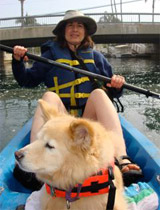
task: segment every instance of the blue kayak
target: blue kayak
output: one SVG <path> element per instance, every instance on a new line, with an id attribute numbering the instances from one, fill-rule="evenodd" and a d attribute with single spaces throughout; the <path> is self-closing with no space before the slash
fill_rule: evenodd
<path id="1" fill-rule="evenodd" d="M 12 172 L 15 164 L 14 152 L 29 143 L 30 133 L 32 120 L 31 118 L 24 126 L 3 150 L 0 154 L 0 209 L 5 210 L 15 210 L 17 206 L 21 204 L 25 204 L 26 200 L 30 194 L 31 191 L 23 187 L 14 177 Z M 160 152 L 159 148 L 155 146 L 155 145 L 124 118 L 120 116 L 121 125 L 122 127 L 127 148 L 127 152 L 131 159 L 139 165 L 143 171 L 144 177 L 143 181 L 149 184 L 156 192 L 158 196 L 160 202 Z M 160 205 L 158 209 L 160 210 Z"/>

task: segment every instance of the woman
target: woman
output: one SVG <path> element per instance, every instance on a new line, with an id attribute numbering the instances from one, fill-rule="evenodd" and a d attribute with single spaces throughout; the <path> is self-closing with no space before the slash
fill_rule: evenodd
<path id="1" fill-rule="evenodd" d="M 122 168 L 122 172 L 126 174 L 129 170 L 139 172 L 140 170 L 139 166 L 130 163 L 127 156 L 121 127 L 117 113 L 110 99 L 102 89 L 98 88 L 98 84 L 91 78 L 86 77 L 78 73 L 70 72 L 58 67 L 37 62 L 33 64 L 32 68 L 26 70 L 24 65 L 23 60 L 27 61 L 28 59 L 25 55 L 27 49 L 20 46 L 15 46 L 12 65 L 14 76 L 20 85 L 26 87 L 34 87 L 44 82 L 50 91 L 45 93 L 42 98 L 51 105 L 53 104 L 62 112 L 70 111 L 71 114 L 77 114 L 83 117 L 99 121 L 108 129 L 113 131 L 114 135 L 117 135 L 117 139 L 113 138 L 116 151 L 115 157 L 117 158 Z M 122 91 L 122 87 L 125 81 L 124 77 L 117 75 L 113 75 L 111 67 L 103 55 L 93 49 L 93 42 L 90 36 L 95 33 L 97 28 L 96 22 L 91 18 L 84 16 L 80 11 L 70 10 L 66 12 L 64 19 L 57 24 L 53 32 L 56 36 L 56 41 L 53 42 L 49 41 L 42 46 L 42 56 L 53 60 L 90 71 L 99 74 L 106 76 L 111 78 L 111 83 L 106 84 L 108 94 L 111 98 L 116 97 L 120 97 Z M 40 107 L 38 106 L 35 113 L 32 126 L 31 135 L 31 142 L 33 142 L 36 138 L 37 133 L 44 123 L 41 113 Z"/>

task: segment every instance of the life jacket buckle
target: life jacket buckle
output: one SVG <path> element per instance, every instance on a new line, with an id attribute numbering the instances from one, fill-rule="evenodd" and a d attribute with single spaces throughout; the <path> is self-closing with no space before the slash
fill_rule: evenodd
<path id="1" fill-rule="evenodd" d="M 73 202 L 79 199 L 79 195 L 82 187 L 82 184 L 78 184 L 77 191 L 77 195 L 75 197 L 71 197 L 72 189 L 71 187 L 67 192 L 66 190 L 66 193 L 65 198 L 66 196 L 66 201 L 68 201 L 69 202 L 68 205 L 68 207 L 70 202 L 71 202 Z"/>
<path id="2" fill-rule="evenodd" d="M 111 166 L 109 166 L 108 169 L 109 178 L 112 180 L 114 179 L 113 167 Z"/>
<path id="3" fill-rule="evenodd" d="M 66 202 L 67 209 L 70 209 L 70 204 L 71 204 L 67 199 Z"/>

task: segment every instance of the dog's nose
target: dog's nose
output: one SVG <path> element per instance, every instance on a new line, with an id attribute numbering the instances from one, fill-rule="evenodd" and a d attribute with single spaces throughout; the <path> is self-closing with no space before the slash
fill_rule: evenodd
<path id="1" fill-rule="evenodd" d="M 24 154 L 22 152 L 18 151 L 15 152 L 15 157 L 17 161 L 18 161 L 24 157 Z"/>

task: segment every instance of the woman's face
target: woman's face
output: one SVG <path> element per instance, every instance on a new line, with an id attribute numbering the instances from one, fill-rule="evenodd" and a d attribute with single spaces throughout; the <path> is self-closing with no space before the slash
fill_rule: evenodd
<path id="1" fill-rule="evenodd" d="M 65 31 L 65 38 L 70 48 L 73 49 L 73 47 L 77 47 L 76 48 L 80 45 L 83 40 L 85 36 L 85 28 L 83 23 L 75 21 L 71 22 L 70 22 L 66 24 Z"/>

